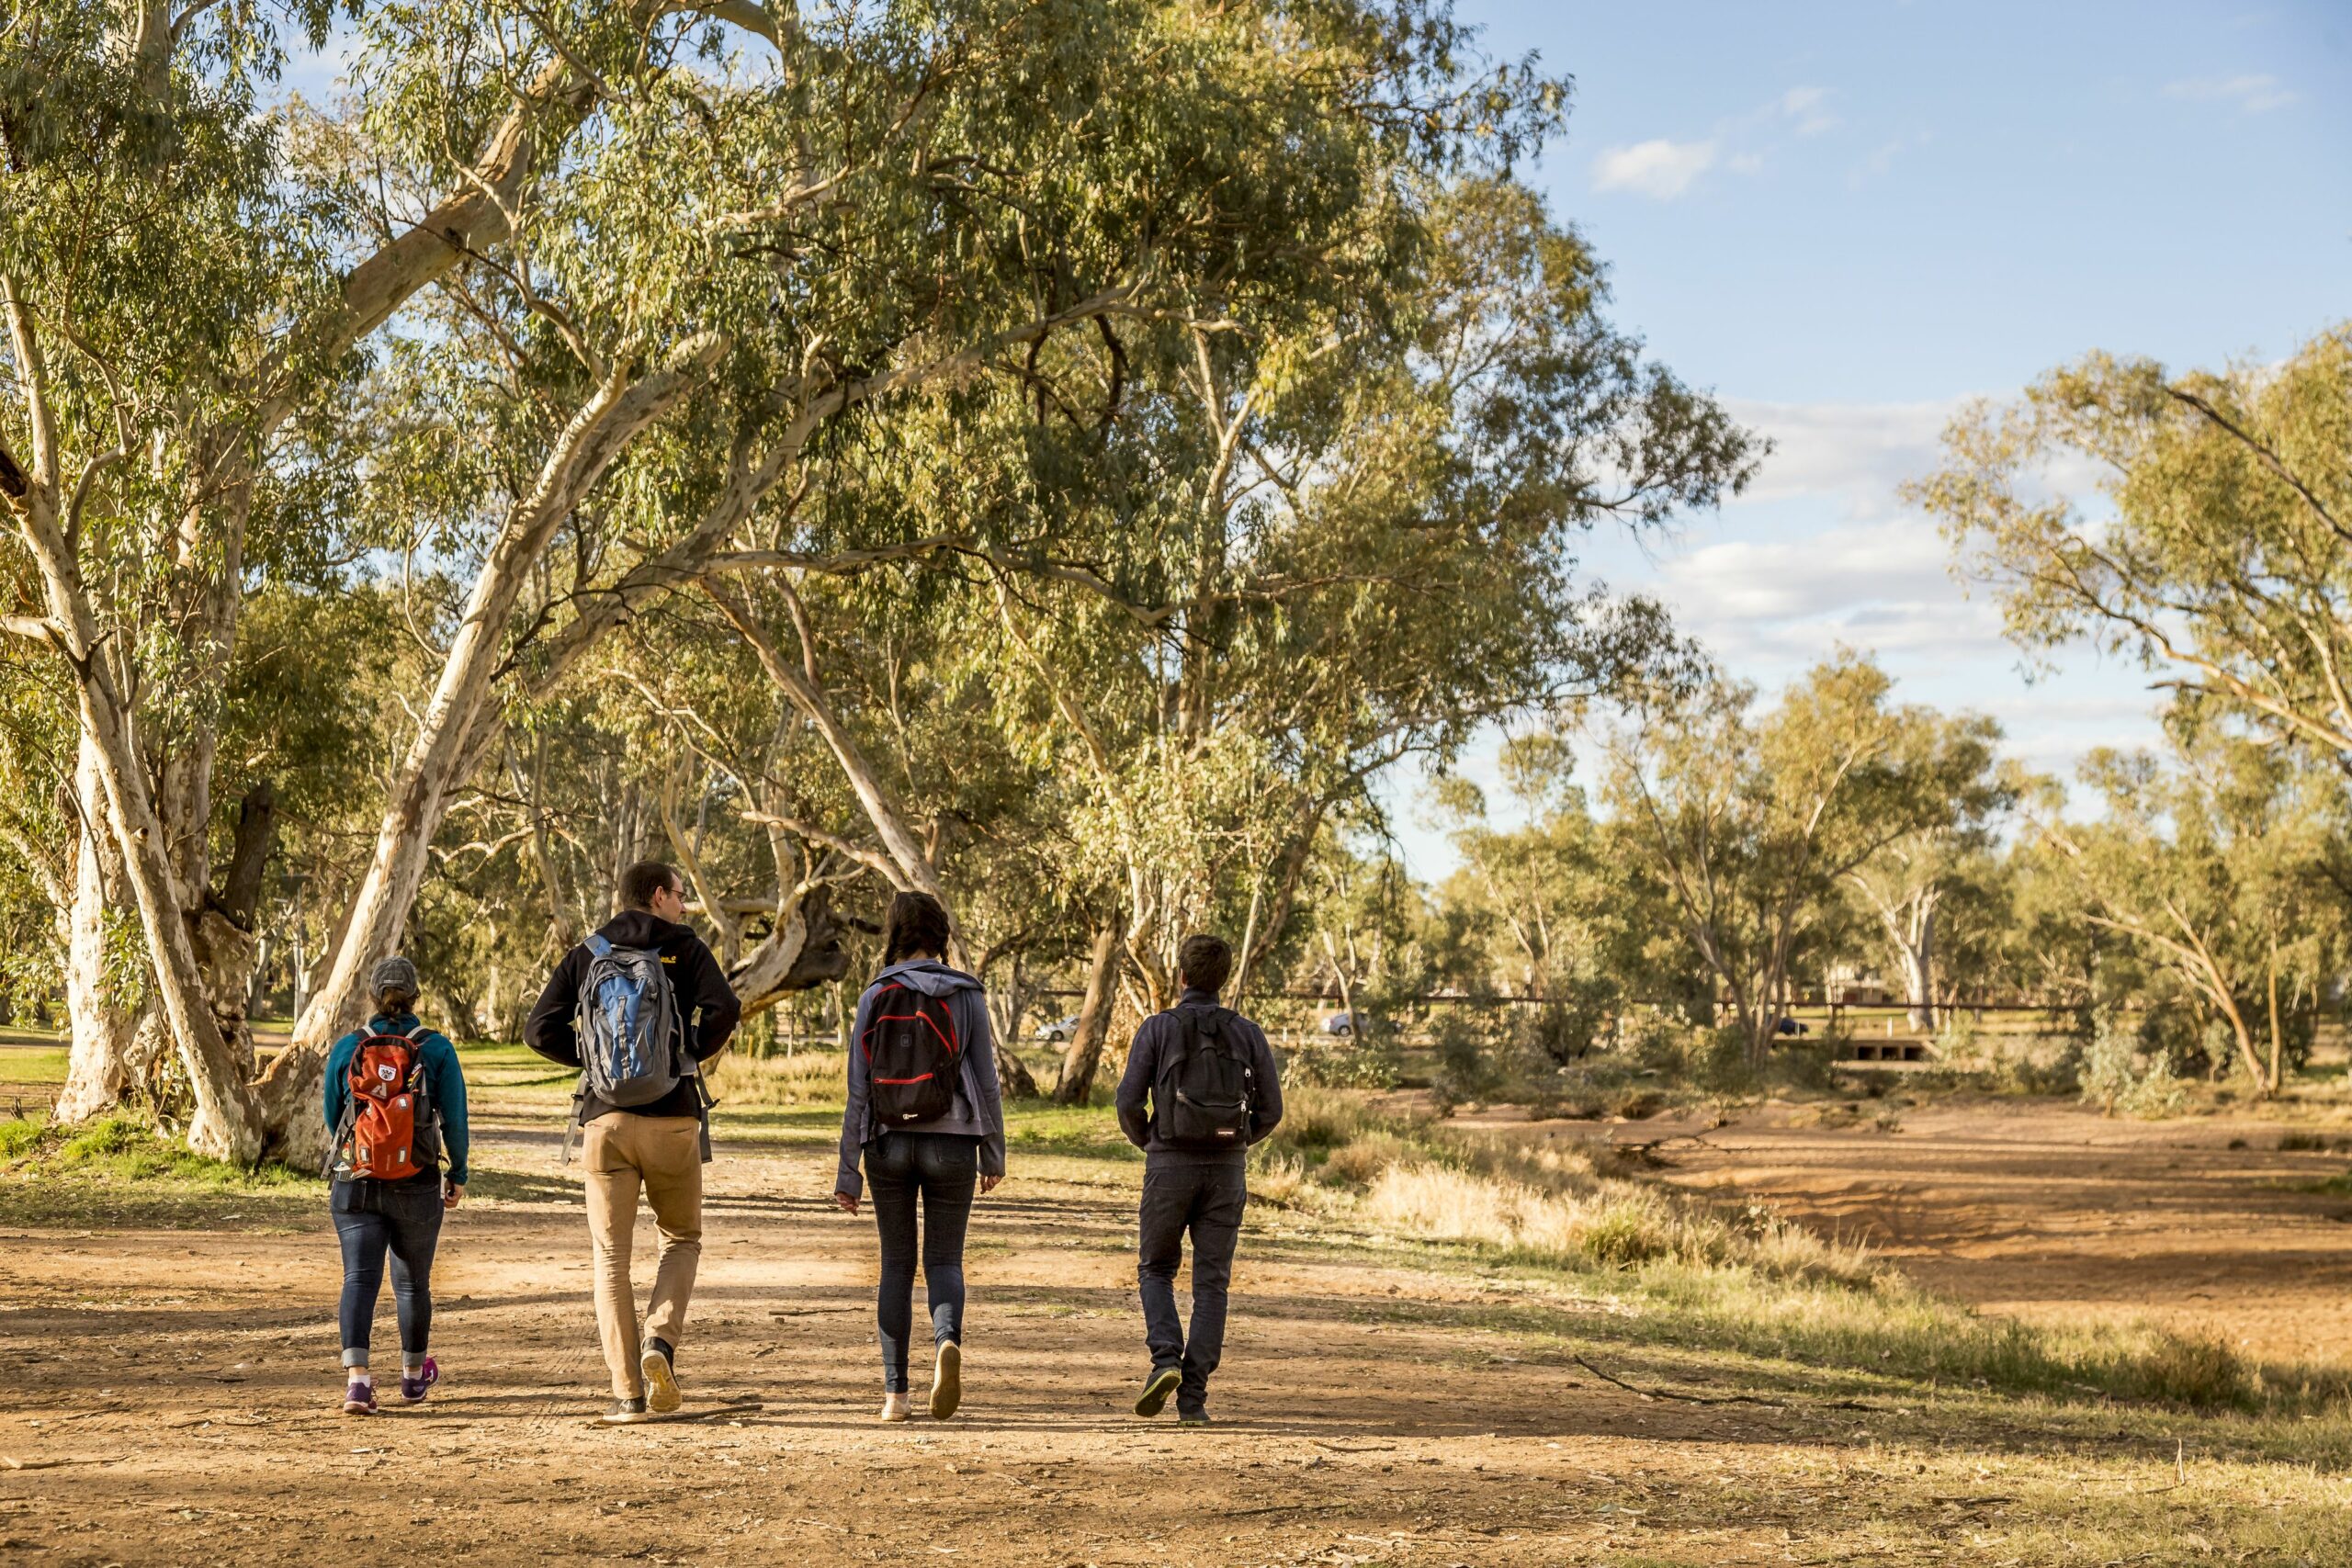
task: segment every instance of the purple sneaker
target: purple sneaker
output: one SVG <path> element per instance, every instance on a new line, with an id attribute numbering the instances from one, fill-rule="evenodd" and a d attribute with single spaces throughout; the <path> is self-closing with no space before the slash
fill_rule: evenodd
<path id="1" fill-rule="evenodd" d="M 378 1407 L 373 1382 L 353 1379 L 348 1383 L 343 1404 L 344 1413 L 354 1415 L 372 1415 L 377 1413 Z"/>
<path id="2" fill-rule="evenodd" d="M 413 1376 L 404 1373 L 401 1381 L 400 1391 L 402 1402 L 412 1404 L 423 1402 L 426 1397 L 428 1389 L 438 1381 L 437 1362 L 428 1355 L 418 1372 Z"/>

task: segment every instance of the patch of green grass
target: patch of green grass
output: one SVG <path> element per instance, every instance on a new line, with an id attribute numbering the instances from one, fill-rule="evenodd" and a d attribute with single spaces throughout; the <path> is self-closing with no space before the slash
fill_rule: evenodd
<path id="1" fill-rule="evenodd" d="M 0 1052 L 0 1079 L 12 1083 L 37 1085 L 62 1084 L 67 1077 L 71 1053 L 65 1048 L 24 1048 L 12 1046 Z"/>
<path id="2" fill-rule="evenodd" d="M 126 1224 L 180 1225 L 211 1223 L 233 1212 L 266 1211 L 274 1218 L 313 1206 L 323 1215 L 324 1182 L 315 1175 L 276 1163 L 248 1168 L 199 1156 L 143 1122 L 119 1114 L 74 1128 L 53 1128 L 28 1118 L 0 1122 L 0 1216 L 19 1224 Z"/>

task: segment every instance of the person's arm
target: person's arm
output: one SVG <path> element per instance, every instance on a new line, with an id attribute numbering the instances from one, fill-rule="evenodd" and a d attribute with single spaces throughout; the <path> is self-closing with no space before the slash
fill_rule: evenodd
<path id="1" fill-rule="evenodd" d="M 974 990 L 958 994 L 970 999 L 965 1008 L 972 1021 L 967 1035 L 972 1067 L 981 1100 L 979 1111 L 985 1129 L 978 1150 L 978 1166 L 981 1176 L 1000 1179 L 1006 1174 L 1006 1136 L 991 1025 L 984 992 Z"/>
<path id="2" fill-rule="evenodd" d="M 1139 1025 L 1127 1054 L 1126 1065 L 1114 1097 L 1120 1128 L 1134 1146 L 1146 1149 L 1151 1133 L 1147 1100 L 1157 1073 L 1159 1048 L 1159 1015 L 1153 1015 Z"/>
<path id="3" fill-rule="evenodd" d="M 694 1054 L 697 1062 L 710 1060 L 727 1046 L 741 1017 L 741 1005 L 717 960 L 706 944 L 696 938 L 688 949 L 694 967 L 691 1006 L 698 1010 Z"/>
<path id="4" fill-rule="evenodd" d="M 462 1070 L 453 1043 L 437 1032 L 426 1036 L 423 1052 L 429 1087 L 440 1121 L 443 1147 L 448 1162 L 447 1180 L 462 1188 L 469 1177 L 469 1130 L 467 1093 Z"/>
<path id="5" fill-rule="evenodd" d="M 1284 1110 L 1279 1069 L 1265 1033 L 1254 1021 L 1248 1021 L 1252 1048 L 1255 1093 L 1252 1098 L 1250 1142 L 1254 1144 L 1270 1134 L 1282 1122 Z"/>
<path id="6" fill-rule="evenodd" d="M 870 1066 L 865 1055 L 865 1036 L 869 1022 L 870 1000 L 862 995 L 855 1011 L 848 1054 L 846 1096 L 837 1171 L 836 1194 L 854 1202 L 863 1193 L 860 1160 L 867 1118 L 867 1104 Z"/>
<path id="7" fill-rule="evenodd" d="M 523 1032 L 525 1043 L 538 1055 L 573 1069 L 582 1066 L 574 1027 L 584 949 L 575 945 L 558 965 L 526 1019 Z"/>
<path id="8" fill-rule="evenodd" d="M 323 1115 L 331 1138 L 339 1132 L 349 1092 L 348 1079 L 351 1060 L 359 1036 L 355 1032 L 339 1038 L 331 1048 L 323 1073 L 322 1089 Z"/>

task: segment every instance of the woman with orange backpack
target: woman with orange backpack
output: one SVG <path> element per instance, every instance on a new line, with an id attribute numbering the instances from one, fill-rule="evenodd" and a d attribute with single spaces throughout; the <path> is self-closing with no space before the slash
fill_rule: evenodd
<path id="1" fill-rule="evenodd" d="M 911 890 L 897 894 L 885 919 L 883 969 L 859 999 L 854 1028 L 834 1201 L 845 1213 L 857 1213 L 862 1194 L 861 1158 L 871 1190 L 881 1251 L 876 1321 L 886 1387 L 881 1420 L 906 1421 L 910 1408 L 908 1367 L 913 1277 L 921 1257 L 935 1349 L 929 1414 L 944 1420 L 960 1404 L 966 1234 L 975 1193 L 991 1191 L 1005 1175 L 1005 1136 L 989 1015 L 980 981 L 942 962 L 949 942 L 949 918 L 936 897 Z"/>
<path id="2" fill-rule="evenodd" d="M 430 1270 L 445 1211 L 458 1206 L 467 1179 L 468 1130 L 465 1084 L 455 1049 L 445 1036 L 422 1025 L 413 1013 L 420 986 L 414 964 L 397 955 L 379 962 L 368 978 L 374 1017 L 331 1047 L 324 1073 L 324 1116 L 333 1135 L 327 1173 L 332 1178 L 331 1208 L 345 1267 L 340 1303 L 342 1362 L 347 1379 L 343 1410 L 368 1416 L 378 1410 L 368 1347 L 388 1252 L 402 1350 L 401 1400 L 422 1402 L 439 1373 L 428 1348 L 431 1320 Z"/>

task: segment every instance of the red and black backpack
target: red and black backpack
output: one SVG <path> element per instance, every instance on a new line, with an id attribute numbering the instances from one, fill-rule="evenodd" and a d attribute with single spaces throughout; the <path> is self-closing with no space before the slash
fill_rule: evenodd
<path id="1" fill-rule="evenodd" d="M 941 1119 L 952 1111 L 962 1056 L 953 1019 L 945 1000 L 894 981 L 876 993 L 862 1043 L 870 1068 L 870 1104 L 875 1123 L 883 1129 L 909 1127 Z"/>
<path id="2" fill-rule="evenodd" d="M 406 1033 L 369 1032 L 359 1038 L 347 1076 L 348 1096 L 331 1155 L 329 1174 L 343 1179 L 401 1180 L 435 1168 L 438 1159 L 438 1130 L 422 1056 L 422 1042 L 428 1030 L 422 1024 Z"/>

